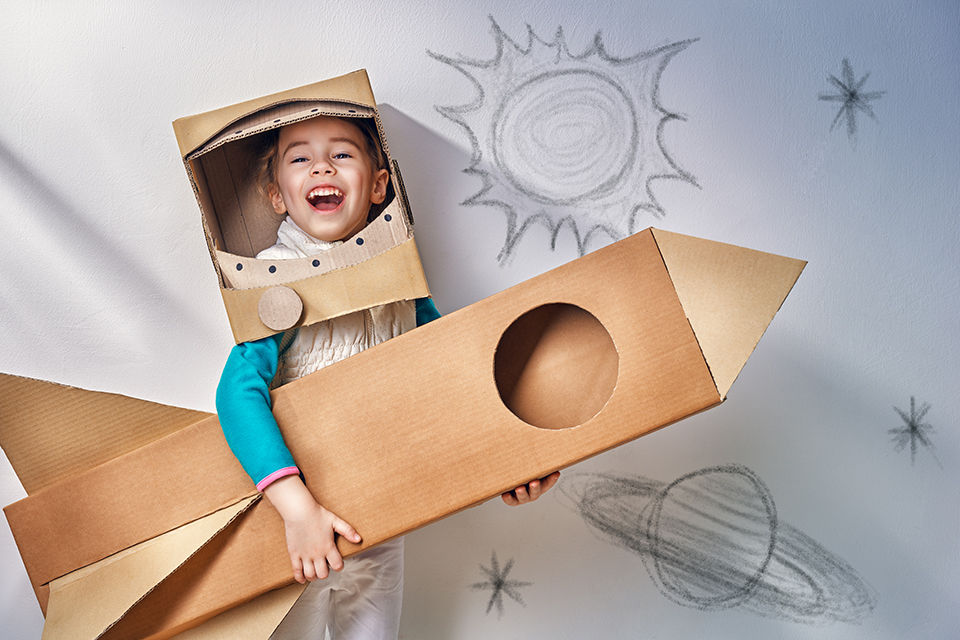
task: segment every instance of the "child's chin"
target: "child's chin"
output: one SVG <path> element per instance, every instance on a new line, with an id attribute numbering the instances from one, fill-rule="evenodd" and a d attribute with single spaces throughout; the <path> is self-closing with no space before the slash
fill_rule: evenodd
<path id="1" fill-rule="evenodd" d="M 307 232 L 312 236 L 317 239 L 327 242 L 333 242 L 343 239 L 341 225 L 323 224 L 316 224 Z"/>

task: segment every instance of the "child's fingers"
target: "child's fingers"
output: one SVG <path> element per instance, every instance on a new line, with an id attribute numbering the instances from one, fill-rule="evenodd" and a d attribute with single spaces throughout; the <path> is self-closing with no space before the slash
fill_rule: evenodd
<path id="1" fill-rule="evenodd" d="M 541 494 L 541 486 L 539 480 L 532 480 L 527 486 L 529 497 L 529 501 L 533 501 L 539 498 Z"/>
<path id="2" fill-rule="evenodd" d="M 509 492 L 500 495 L 505 503 L 510 506 L 517 506 L 525 503 L 529 501 L 525 486 L 520 486 Z"/>
<path id="3" fill-rule="evenodd" d="M 556 471 L 551 474 L 545 478 L 541 480 L 541 485 L 540 494 L 546 493 L 552 487 L 559 481 L 560 475 L 560 471 Z"/>
<path id="4" fill-rule="evenodd" d="M 544 494 L 558 482 L 560 475 L 559 470 L 547 476 L 538 480 L 533 480 L 525 486 L 529 496 L 528 502 L 535 501 Z"/>
<path id="5" fill-rule="evenodd" d="M 506 492 L 501 495 L 503 502 L 509 506 L 517 506 L 520 504 L 517 500 L 512 491 L 510 492 Z"/>
<path id="6" fill-rule="evenodd" d="M 297 556 L 291 556 L 291 561 L 292 565 L 293 575 L 296 581 L 301 584 L 305 584 L 306 580 L 304 576 L 303 565 L 301 559 Z"/>
<path id="7" fill-rule="evenodd" d="M 351 542 L 356 543 L 361 543 L 361 537 L 355 529 L 350 524 L 338 517 L 333 520 L 333 527 L 335 531 Z"/>
<path id="8" fill-rule="evenodd" d="M 339 571 L 343 569 L 343 561 L 342 557 L 335 546 L 327 555 L 325 559 L 325 564 L 329 564 L 330 570 Z"/>
<path id="9" fill-rule="evenodd" d="M 303 576 L 306 581 L 313 581 L 318 577 L 314 561 L 308 559 L 302 563 L 303 567 Z"/>
<path id="10" fill-rule="evenodd" d="M 557 471 L 547 476 L 538 480 L 534 480 L 525 485 L 519 486 L 511 491 L 500 495 L 505 503 L 510 506 L 517 506 L 523 504 L 527 504 L 536 500 L 554 486 L 558 481 L 561 473 Z"/>
<path id="11" fill-rule="evenodd" d="M 315 568 L 315 575 L 316 579 L 324 580 L 328 577 L 329 573 L 326 560 L 322 558 L 316 560 L 311 563 Z"/>

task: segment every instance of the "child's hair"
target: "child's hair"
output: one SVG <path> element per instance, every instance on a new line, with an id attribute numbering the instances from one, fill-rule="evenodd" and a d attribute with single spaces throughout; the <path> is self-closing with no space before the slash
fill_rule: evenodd
<path id="1" fill-rule="evenodd" d="M 280 127 L 265 132 L 256 136 L 252 166 L 252 175 L 256 182 L 258 190 L 264 197 L 268 196 L 270 186 L 276 183 L 279 158 L 279 139 Z M 366 152 L 374 170 L 387 169 L 387 159 L 382 147 L 375 122 L 372 118 L 360 117 L 356 118 L 342 117 L 336 117 L 355 126 L 362 132 Z"/>

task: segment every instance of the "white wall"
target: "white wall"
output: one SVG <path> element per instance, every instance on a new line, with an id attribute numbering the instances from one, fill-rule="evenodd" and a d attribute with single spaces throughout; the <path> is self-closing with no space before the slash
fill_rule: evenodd
<path id="1" fill-rule="evenodd" d="M 669 43 L 699 38 L 670 61 L 660 81 L 660 103 L 687 119 L 666 124 L 662 141 L 672 158 L 701 185 L 663 179 L 651 185 L 665 216 L 640 218 L 640 223 L 803 258 L 810 264 L 722 406 L 580 465 L 563 478 L 569 487 L 576 470 L 637 475 L 666 484 L 691 471 L 724 463 L 745 465 L 764 481 L 775 501 L 782 535 L 798 529 L 845 562 L 871 590 L 875 607 L 855 624 L 820 618 L 790 622 L 776 606 L 762 616 L 745 604 L 708 612 L 670 600 L 648 573 L 644 557 L 597 536 L 557 490 L 530 508 L 513 510 L 492 502 L 408 536 L 404 638 L 546 638 L 619 637 L 944 638 L 960 629 L 960 465 L 958 185 L 960 173 L 960 10 L 954 2 L 712 2 L 500 3 L 480 0 L 425 11 L 419 3 L 111 3 L 10 3 L 0 26 L 0 371 L 207 410 L 231 340 L 190 189 L 169 123 L 178 117 L 367 67 L 414 205 L 423 260 L 441 311 L 451 311 L 577 256 L 572 234 L 562 232 L 554 252 L 543 229 L 525 235 L 506 267 L 497 263 L 507 224 L 500 208 L 459 204 L 479 189 L 480 179 L 463 174 L 472 150 L 464 131 L 434 109 L 473 101 L 475 88 L 466 77 L 426 53 L 490 61 L 496 51 L 490 17 L 517 42 L 525 40 L 527 23 L 547 41 L 561 25 L 571 52 L 587 50 L 600 30 L 607 53 L 622 58 Z M 38 638 L 42 620 L 5 523 L 0 529 L 0 636 Z M 819 100 L 847 57 L 863 91 L 886 91 L 870 103 L 877 121 L 859 113 L 855 145 L 842 125 L 829 130 L 838 105 Z M 503 617 L 485 613 L 489 591 L 470 590 L 493 553 L 515 563 L 508 578 L 534 583 L 521 589 L 526 607 L 506 597 Z M 932 448 L 896 451 L 888 430 L 904 424 L 893 408 L 909 410 L 911 396 L 928 405 Z M 0 502 L 7 504 L 25 495 L 5 458 L 0 465 Z M 494 74 L 487 91 L 511 76 Z"/>

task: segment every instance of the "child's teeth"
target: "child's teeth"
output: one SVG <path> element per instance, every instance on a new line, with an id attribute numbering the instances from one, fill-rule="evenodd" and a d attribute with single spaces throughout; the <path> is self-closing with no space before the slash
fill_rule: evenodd
<path id="1" fill-rule="evenodd" d="M 331 195 L 342 196 L 342 194 L 339 189 L 335 188 L 318 188 L 311 191 L 308 197 L 321 196 L 327 196 Z"/>

